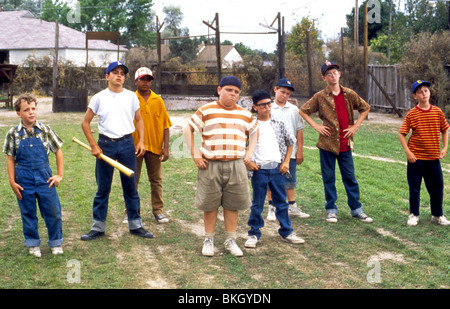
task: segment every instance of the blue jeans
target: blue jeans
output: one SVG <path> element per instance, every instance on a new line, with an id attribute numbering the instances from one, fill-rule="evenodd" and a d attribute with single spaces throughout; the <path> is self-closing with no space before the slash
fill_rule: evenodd
<path id="1" fill-rule="evenodd" d="M 339 155 L 320 149 L 320 156 L 321 170 L 324 187 L 326 203 L 325 208 L 327 213 L 337 213 L 336 201 L 337 199 L 337 193 L 335 183 L 336 180 L 335 173 L 336 160 L 338 163 L 342 179 L 347 195 L 348 200 L 347 201 L 351 211 L 351 215 L 355 216 L 363 212 L 361 204 L 359 200 L 360 197 L 359 186 L 355 176 L 353 159 L 351 151 L 341 152 Z"/>
<path id="2" fill-rule="evenodd" d="M 103 154 L 115 160 L 129 168 L 135 172 L 133 178 L 120 173 L 123 195 L 127 212 L 129 229 L 136 229 L 142 227 L 142 221 L 140 215 L 140 200 L 137 189 L 136 182 L 136 162 L 135 147 L 131 134 L 125 138 L 118 140 L 112 140 L 106 137 L 100 136 L 98 142 L 99 147 L 103 150 Z M 114 168 L 103 160 L 97 158 L 95 172 L 98 189 L 93 202 L 93 223 L 92 230 L 103 232 L 105 231 L 109 196 L 111 190 L 111 186 L 113 178 Z"/>
<path id="3" fill-rule="evenodd" d="M 419 217 L 420 195 L 420 191 L 422 180 L 423 179 L 430 197 L 430 202 L 431 214 L 434 216 L 443 216 L 443 211 L 442 207 L 443 201 L 443 190 L 444 186 L 442 170 L 439 160 L 418 160 L 414 163 L 407 162 L 407 178 L 409 186 L 410 214 L 411 213 Z"/>
<path id="4" fill-rule="evenodd" d="M 290 179 L 286 179 L 286 181 L 285 185 L 286 189 L 295 189 L 297 186 L 297 163 L 296 159 L 292 159 L 292 157 L 289 162 L 289 171 L 292 177 Z"/>
<path id="5" fill-rule="evenodd" d="M 249 237 L 254 235 L 259 239 L 261 236 L 260 228 L 264 227 L 264 220 L 261 214 L 262 213 L 267 192 L 268 187 L 271 191 L 273 204 L 276 208 L 275 214 L 280 224 L 279 233 L 284 239 L 292 233 L 291 222 L 288 213 L 289 204 L 286 201 L 285 178 L 279 171 L 279 166 L 273 169 L 261 169 L 254 172 L 251 180 L 253 191 L 253 197 L 250 216 L 249 215 L 248 224 L 251 228 L 248 233 Z"/>

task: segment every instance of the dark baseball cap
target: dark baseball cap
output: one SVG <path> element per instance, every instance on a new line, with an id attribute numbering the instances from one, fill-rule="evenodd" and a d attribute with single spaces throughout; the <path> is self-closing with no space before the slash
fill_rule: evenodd
<path id="1" fill-rule="evenodd" d="M 115 62 L 110 63 L 107 68 L 106 70 L 106 74 L 108 74 L 117 67 L 121 66 L 124 70 L 125 75 L 126 74 L 130 71 L 128 69 L 122 62 L 118 61 L 113 61 Z"/>
<path id="2" fill-rule="evenodd" d="M 227 85 L 235 86 L 236 87 L 240 89 L 241 89 L 242 84 L 240 80 L 234 76 L 226 76 L 222 78 L 219 84 L 219 87 L 223 87 Z"/>
<path id="3" fill-rule="evenodd" d="M 289 80 L 285 78 L 281 78 L 281 80 L 280 78 L 276 84 L 276 87 L 284 87 L 289 88 L 293 91 L 295 91 L 294 86 L 293 88 L 293 83 Z"/>
<path id="4" fill-rule="evenodd" d="M 328 70 L 333 68 L 338 69 L 339 69 L 339 65 L 333 62 L 331 62 L 327 60 L 322 66 L 321 69 L 322 76 L 324 76 Z"/>

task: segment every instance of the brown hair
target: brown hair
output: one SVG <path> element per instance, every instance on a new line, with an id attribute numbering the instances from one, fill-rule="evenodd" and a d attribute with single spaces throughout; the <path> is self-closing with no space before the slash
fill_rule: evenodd
<path id="1" fill-rule="evenodd" d="M 34 101 L 37 107 L 37 102 L 36 98 L 32 95 L 27 93 L 24 94 L 20 95 L 15 102 L 14 105 L 15 110 L 18 112 L 20 111 L 20 107 L 23 100 L 24 101 L 29 104 Z"/>

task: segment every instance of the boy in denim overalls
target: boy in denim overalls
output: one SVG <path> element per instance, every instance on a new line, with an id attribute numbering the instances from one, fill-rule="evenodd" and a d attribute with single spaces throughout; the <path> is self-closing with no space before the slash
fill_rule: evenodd
<path id="1" fill-rule="evenodd" d="M 41 256 L 40 247 L 40 239 L 38 231 L 38 219 L 36 213 L 36 200 L 38 201 L 39 209 L 44 220 L 48 231 L 48 244 L 53 254 L 62 254 L 62 225 L 61 206 L 56 189 L 63 177 L 63 154 L 61 148 L 63 142 L 54 132 L 51 128 L 36 121 L 37 111 L 37 101 L 33 96 L 23 93 L 14 104 L 17 115 L 22 119 L 19 125 L 10 129 L 6 136 L 3 151 L 7 156 L 7 168 L 10 185 L 17 198 L 21 214 L 25 244 L 29 249 L 29 253 L 37 257 Z M 56 154 L 57 174 L 53 176 L 49 164 L 48 155 L 50 151 Z"/>

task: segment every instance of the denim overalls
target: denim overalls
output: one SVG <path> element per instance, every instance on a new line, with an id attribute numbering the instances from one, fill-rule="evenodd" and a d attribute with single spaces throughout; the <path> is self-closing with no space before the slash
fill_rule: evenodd
<path id="1" fill-rule="evenodd" d="M 25 245 L 28 247 L 36 247 L 40 245 L 40 239 L 38 231 L 38 219 L 36 213 L 36 198 L 38 202 L 40 213 L 44 220 L 48 231 L 48 243 L 49 247 L 54 247 L 61 246 L 63 241 L 62 236 L 62 228 L 61 205 L 54 185 L 50 189 L 47 180 L 53 175 L 49 165 L 47 152 L 40 138 L 41 130 L 35 127 L 35 137 L 23 137 L 25 128 L 18 133 L 21 139 L 15 158 L 15 181 L 24 189 L 21 192 L 22 200 L 17 199 L 20 208 L 23 226 L 23 232 L 25 239 Z"/>

